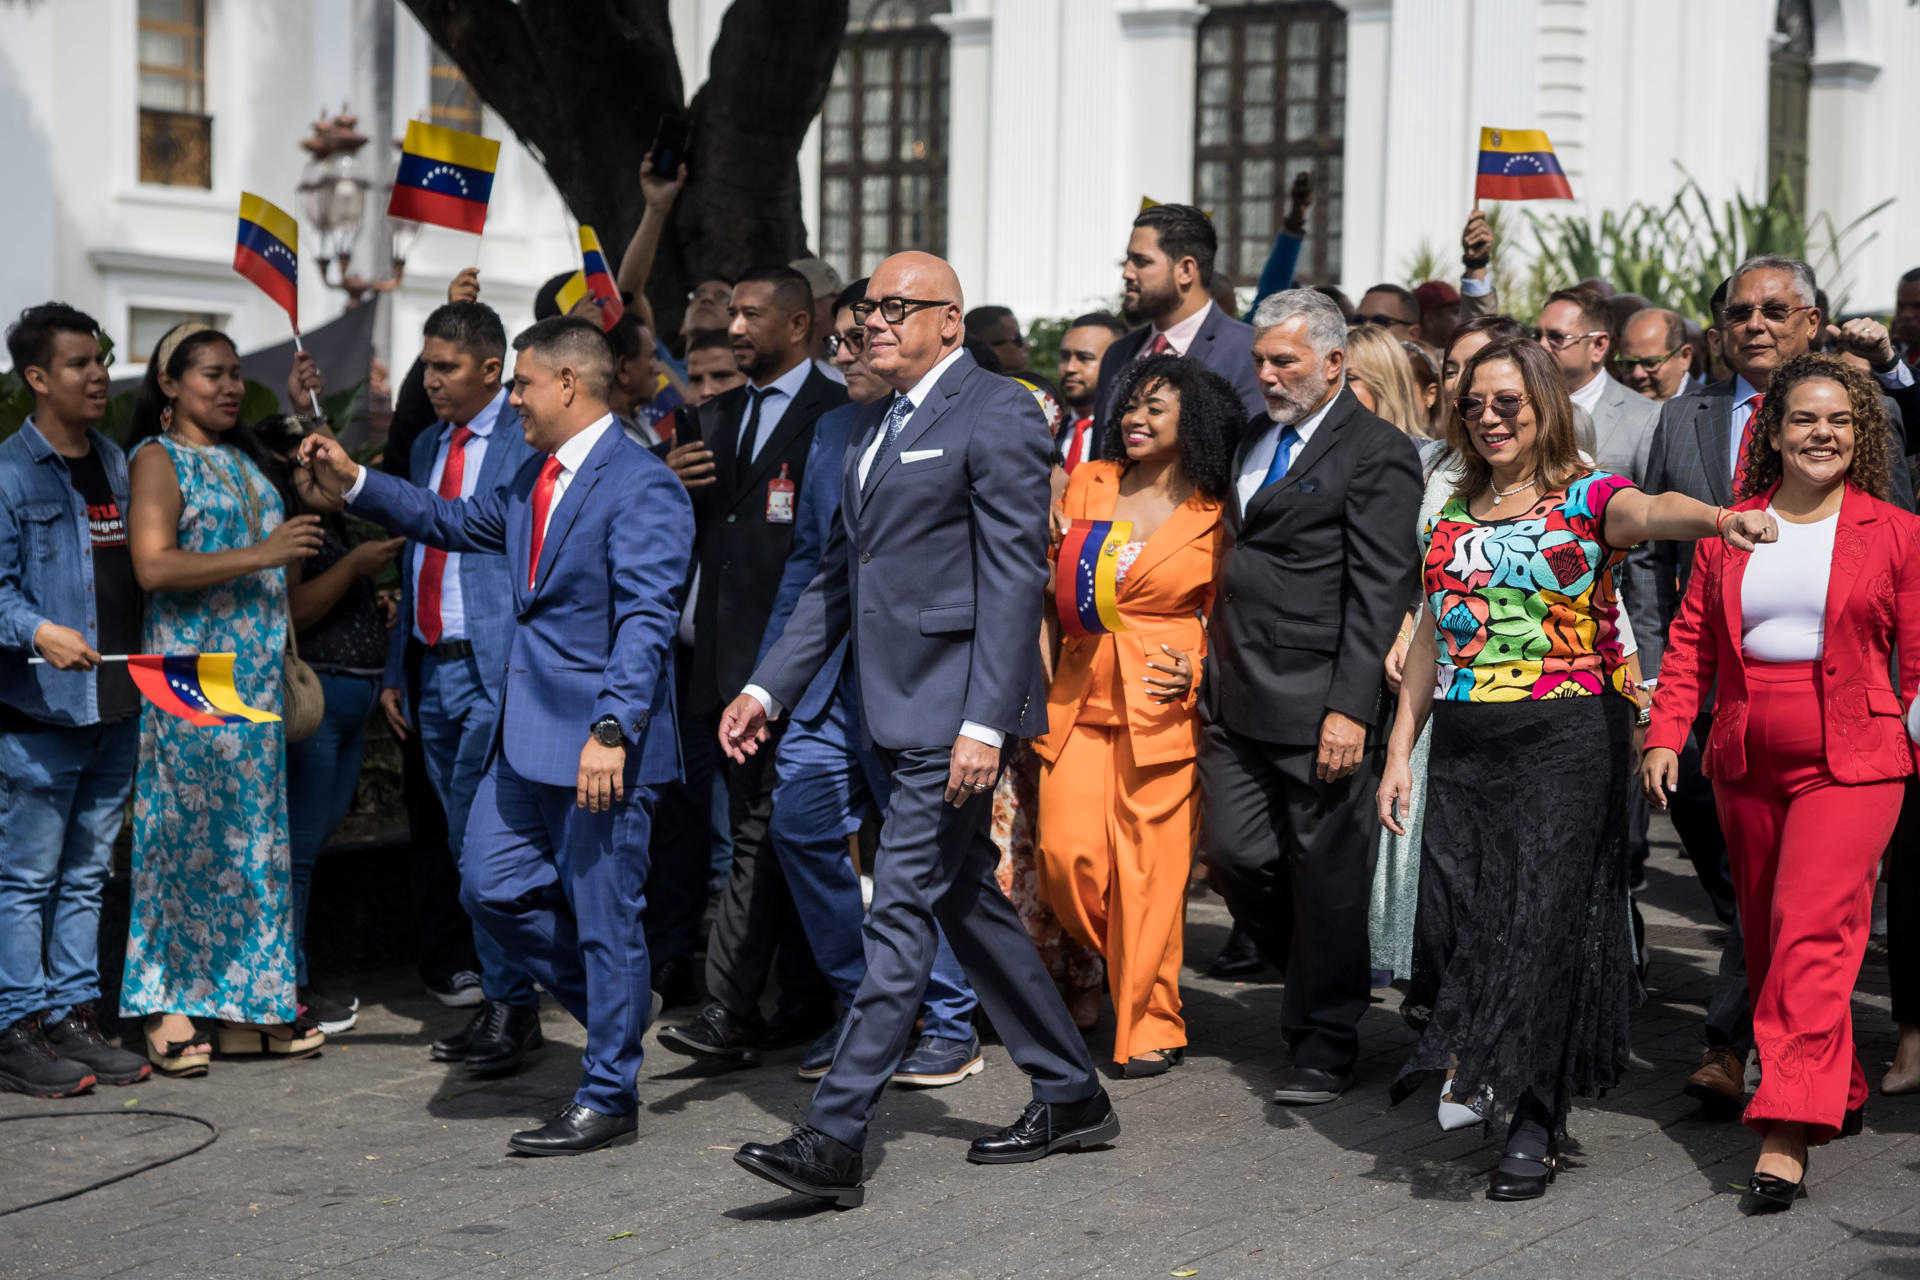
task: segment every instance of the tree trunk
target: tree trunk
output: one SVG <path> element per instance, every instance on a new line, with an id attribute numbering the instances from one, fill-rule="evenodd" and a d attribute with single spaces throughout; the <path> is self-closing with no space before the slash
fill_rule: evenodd
<path id="1" fill-rule="evenodd" d="M 706 275 L 732 275 L 753 263 L 788 260 L 808 252 L 796 153 L 823 102 L 846 25 L 849 0 L 735 0 L 725 15 L 705 83 L 688 109 L 665 0 L 404 0 L 434 41 L 457 63 L 480 96 L 533 152 L 577 219 L 593 226 L 616 261 L 645 209 L 637 175 L 663 115 L 685 109 L 694 121 L 691 173 L 656 257 L 647 292 L 662 333 L 677 333 L 688 289 Z"/>

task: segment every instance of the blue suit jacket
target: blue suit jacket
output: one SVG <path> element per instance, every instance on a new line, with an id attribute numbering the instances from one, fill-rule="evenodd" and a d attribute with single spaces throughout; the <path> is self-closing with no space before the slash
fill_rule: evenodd
<path id="1" fill-rule="evenodd" d="M 846 449 L 861 405 L 849 403 L 828 412 L 816 422 L 796 506 L 792 548 L 776 591 L 772 612 L 755 662 L 763 661 L 782 633 L 797 602 L 818 571 L 840 511 Z M 821 715 L 833 697 L 849 646 L 844 638 L 833 650 L 790 715 L 797 721 L 809 721 Z"/>
<path id="2" fill-rule="evenodd" d="M 467 638 L 473 644 L 477 667 L 488 696 L 498 707 L 513 625 L 513 597 L 511 573 L 505 556 L 462 554 L 458 567 Z M 496 418 L 473 490 L 475 496 L 504 488 L 537 451 L 525 442 L 518 411 L 506 404 Z M 410 545 L 399 561 L 402 587 L 398 614 L 390 637 L 384 687 L 406 689 L 403 663 L 406 646 L 413 633 L 415 608 L 412 565 L 417 548 Z M 410 452 L 409 476 L 414 484 L 426 489 L 431 483 L 434 460 L 443 441 L 452 433 L 452 424 L 442 422 L 416 436 Z"/>
<path id="3" fill-rule="evenodd" d="M 889 400 L 859 407 L 843 462 L 841 509 L 818 572 L 794 606 L 781 635 L 758 666 L 753 681 L 786 707 L 797 706 L 838 646 L 850 638 L 865 728 L 873 743 L 890 750 L 950 747 L 965 720 L 999 730 L 1009 738 L 1038 736 L 1046 730 L 1046 688 L 1037 644 L 1047 567 L 1051 435 L 1031 393 L 1010 379 L 987 373 L 963 352 L 908 420 L 892 447 L 880 450 L 863 487 L 858 460 L 881 426 Z"/>
<path id="4" fill-rule="evenodd" d="M 458 552 L 504 556 L 509 569 L 513 620 L 496 744 L 516 772 L 533 782 L 574 788 L 581 752 L 593 723 L 607 714 L 618 718 L 631 745 L 627 762 L 628 785 L 658 785 L 682 776 L 672 696 L 671 646 L 693 539 L 692 511 L 683 486 L 659 460 L 613 425 L 597 441 L 552 512 L 533 584 L 528 585 L 532 524 L 531 499 L 544 456 L 530 458 L 505 487 L 454 502 L 380 472 L 368 472 L 354 511 L 427 544 Z"/>

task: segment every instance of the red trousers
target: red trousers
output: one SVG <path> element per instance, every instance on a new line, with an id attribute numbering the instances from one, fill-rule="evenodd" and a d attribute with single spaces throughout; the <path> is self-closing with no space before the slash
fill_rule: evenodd
<path id="1" fill-rule="evenodd" d="M 1820 698 L 1812 664 L 1747 662 L 1750 707 L 1746 741 L 1747 774 L 1739 781 L 1713 783 L 1744 935 L 1754 1034 L 1763 1077 L 1745 1113 L 1745 1122 L 1763 1135 L 1773 1122 L 1803 1122 L 1812 1144 L 1834 1138 L 1847 1110 L 1864 1105 L 1868 1087 L 1852 1041 L 1851 998 L 1868 939 L 1872 895 L 1878 865 L 1899 815 L 1904 787 L 1902 780 L 1859 785 L 1835 783 L 1825 762 Z"/>

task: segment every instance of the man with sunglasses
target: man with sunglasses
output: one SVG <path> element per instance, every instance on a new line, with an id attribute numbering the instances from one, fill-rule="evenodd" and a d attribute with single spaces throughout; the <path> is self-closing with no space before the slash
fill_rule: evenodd
<path id="1" fill-rule="evenodd" d="M 1640 487 L 1647 493 L 1674 491 L 1721 506 L 1730 505 L 1749 444 L 1749 432 L 1777 368 L 1808 350 L 1825 321 L 1816 304 L 1817 285 L 1811 266 L 1800 260 L 1765 254 L 1743 262 L 1726 283 L 1726 300 L 1715 315 L 1720 350 L 1734 376 L 1661 404 Z M 1689 859 L 1728 932 L 1704 1026 L 1705 1042 L 1700 1063 L 1685 1083 L 1685 1092 L 1722 1118 L 1736 1117 L 1744 1106 L 1747 1059 L 1753 1044 L 1741 925 L 1735 912 L 1726 852 L 1710 785 L 1700 772 L 1701 749 L 1710 726 L 1712 706 L 1705 706 L 1681 756 L 1678 786 L 1667 808 Z M 1667 636 L 1693 562 L 1694 544 L 1653 540 L 1629 551 L 1625 601 L 1638 643 L 1643 685 L 1657 685 Z M 1892 501 L 1911 510 L 1913 494 L 1907 467 L 1892 467 Z M 1847 350 L 1875 335 L 1860 321 L 1832 332 Z M 1889 411 L 1891 456 L 1904 459 L 1906 451 L 1898 409 Z M 1883 386 L 1909 386 L 1898 367 L 1878 374 Z"/>
<path id="2" fill-rule="evenodd" d="M 1037 644 L 1047 572 L 1050 435 L 1033 397 L 1012 380 L 985 373 L 963 348 L 963 292 L 949 263 L 911 251 L 884 260 L 853 313 L 865 327 L 866 363 L 896 394 L 860 410 L 843 468 L 842 512 L 820 566 L 780 635 L 720 722 L 721 748 L 737 761 L 751 758 L 769 721 L 799 703 L 841 642 L 849 642 L 865 732 L 892 776 L 865 933 L 867 968 L 805 1122 L 779 1144 L 745 1144 L 734 1158 L 751 1172 L 800 1193 L 852 1208 L 864 1200 L 862 1151 L 877 1104 L 909 1044 L 943 929 L 1015 1063 L 1033 1079 L 1033 1100 L 1014 1124 L 972 1142 L 967 1159 L 976 1163 L 1013 1163 L 1109 1143 L 1120 1128 L 1087 1050 L 1025 929 L 994 878 L 999 855 L 988 831 L 1003 742 L 1045 731 L 1046 687 Z"/>
<path id="3" fill-rule="evenodd" d="M 990 304 L 971 309 L 964 318 L 964 329 L 968 339 L 981 342 L 990 348 L 1001 365 L 1000 372 L 1009 376 L 1024 373 L 1029 369 L 1029 353 L 1026 337 L 1014 313 L 1005 306 Z"/>
<path id="4" fill-rule="evenodd" d="M 1621 382 L 1627 387 L 1657 404 L 1669 401 L 1686 389 L 1691 377 L 1694 347 L 1687 339 L 1684 319 L 1676 312 L 1661 308 L 1646 308 L 1631 316 L 1621 334 L 1621 349 L 1613 362 Z"/>
<path id="5" fill-rule="evenodd" d="M 1553 292 L 1537 318 L 1541 344 L 1554 359 L 1572 403 L 1588 414 L 1594 426 L 1594 458 L 1600 468 L 1639 482 L 1645 470 L 1647 454 L 1659 411 L 1656 405 L 1634 392 L 1605 372 L 1613 344 L 1613 319 L 1605 296 L 1585 285 Z"/>
<path id="6" fill-rule="evenodd" d="M 1347 317 L 1349 324 L 1371 324 L 1386 328 L 1396 340 L 1420 342 L 1423 337 L 1419 302 L 1412 292 L 1397 284 L 1381 283 L 1371 287 L 1362 297 L 1354 314 Z"/>

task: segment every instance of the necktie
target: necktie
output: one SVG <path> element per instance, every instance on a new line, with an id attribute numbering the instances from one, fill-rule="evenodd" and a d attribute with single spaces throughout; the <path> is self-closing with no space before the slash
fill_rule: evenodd
<path id="1" fill-rule="evenodd" d="M 1746 471 L 1749 450 L 1759 409 L 1764 400 L 1764 394 L 1757 393 L 1745 400 L 1744 405 L 1748 410 L 1748 416 L 1743 429 L 1732 478 L 1733 488 L 1737 490 Z"/>
<path id="2" fill-rule="evenodd" d="M 910 398 L 900 394 L 889 409 L 887 419 L 885 440 L 883 451 L 891 448 L 914 411 L 914 405 Z"/>
<path id="3" fill-rule="evenodd" d="M 1090 416 L 1077 419 L 1073 426 L 1068 445 L 1063 457 L 1063 468 L 1067 474 L 1071 475 L 1073 471 L 1084 459 L 1083 455 L 1092 420 Z"/>
<path id="4" fill-rule="evenodd" d="M 1296 426 L 1290 425 L 1282 430 L 1277 445 L 1275 455 L 1261 486 L 1263 488 L 1283 478 L 1289 468 L 1291 460 L 1300 442 L 1300 438 Z"/>
<path id="5" fill-rule="evenodd" d="M 1146 349 L 1144 354 L 1148 356 L 1167 354 L 1172 351 L 1172 346 L 1165 332 L 1157 332 L 1152 342 Z"/>
<path id="6" fill-rule="evenodd" d="M 529 592 L 534 589 L 557 479 L 563 467 L 557 457 L 550 455 L 541 469 L 532 494 L 532 526 L 529 559 L 528 586 Z"/>
<path id="7" fill-rule="evenodd" d="M 439 643 L 443 630 L 442 591 L 447 553 L 439 548 L 424 548 L 422 555 L 416 593 L 416 626 L 428 646 Z M 462 496 L 466 446 L 475 434 L 466 426 L 455 426 L 436 492 L 443 499 L 457 500 Z"/>
<path id="8" fill-rule="evenodd" d="M 761 390 L 748 385 L 747 390 L 749 406 L 736 453 L 735 466 L 736 486 L 744 483 L 751 469 L 758 432 L 762 406 L 766 398 L 772 394 L 772 388 Z"/>

